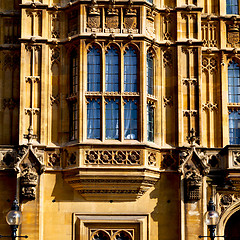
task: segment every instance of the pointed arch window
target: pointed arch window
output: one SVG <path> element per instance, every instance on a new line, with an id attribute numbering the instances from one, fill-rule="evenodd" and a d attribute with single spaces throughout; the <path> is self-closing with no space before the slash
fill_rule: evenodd
<path id="1" fill-rule="evenodd" d="M 130 47 L 125 51 L 124 56 L 124 91 L 127 92 L 137 92 L 137 65 L 138 67 L 137 58 L 137 54 L 133 47 Z"/>
<path id="2" fill-rule="evenodd" d="M 239 7 L 238 0 L 227 0 L 226 3 L 226 13 L 229 14 L 233 14 L 238 15 L 239 13 Z"/>
<path id="3" fill-rule="evenodd" d="M 106 90 L 108 92 L 118 92 L 119 90 L 119 53 L 117 49 L 115 47 L 111 46 L 106 52 L 106 64 L 105 68 L 106 74 L 105 72 Z"/>
<path id="4" fill-rule="evenodd" d="M 88 71 L 87 80 L 87 91 L 100 91 L 101 87 L 101 56 L 99 47 L 93 46 L 89 49 L 87 56 L 87 73 Z"/>
<path id="5" fill-rule="evenodd" d="M 147 76 L 147 93 L 151 95 L 154 95 L 154 87 L 153 89 L 154 85 L 154 63 L 153 54 L 150 52 L 148 52 L 147 55 L 147 70 L 146 68 Z"/>

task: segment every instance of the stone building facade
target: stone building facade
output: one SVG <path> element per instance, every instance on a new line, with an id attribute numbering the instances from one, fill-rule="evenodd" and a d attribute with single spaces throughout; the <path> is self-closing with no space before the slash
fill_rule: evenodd
<path id="1" fill-rule="evenodd" d="M 28 235 L 30 240 L 111 240 L 197 240 L 199 235 L 207 235 L 207 228 L 203 220 L 211 196 L 221 217 L 216 230 L 218 235 L 226 235 L 232 240 L 240 236 L 237 231 L 240 225 L 240 124 L 240 41 L 239 34 L 240 16 L 240 3 L 236 0 L 74 0 L 1 0 L 0 5 L 0 217 L 0 234 L 6 235 L 11 232 L 4 219 L 16 194 L 24 219 L 18 234 Z"/>

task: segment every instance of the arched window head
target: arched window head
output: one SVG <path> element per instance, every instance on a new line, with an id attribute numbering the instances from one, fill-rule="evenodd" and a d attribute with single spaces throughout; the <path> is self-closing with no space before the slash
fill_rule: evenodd
<path id="1" fill-rule="evenodd" d="M 117 49 L 112 46 L 106 51 L 105 57 L 106 55 L 106 67 L 105 71 L 106 71 L 105 75 L 106 89 L 107 92 L 118 92 L 119 90 L 119 54 L 117 50 Z"/>
<path id="2" fill-rule="evenodd" d="M 240 70 L 238 62 L 237 64 L 234 60 L 229 64 L 228 69 L 228 93 L 229 103 L 240 103 Z"/>
<path id="3" fill-rule="evenodd" d="M 87 56 L 87 74 L 88 72 L 87 79 L 87 91 L 100 91 L 101 87 L 101 56 L 99 47 L 93 46 L 89 49 Z"/>
<path id="4" fill-rule="evenodd" d="M 131 47 L 127 48 L 124 55 L 124 92 L 137 92 L 137 69 L 138 65 L 137 60 L 137 54 L 135 50 Z"/>
<path id="5" fill-rule="evenodd" d="M 110 237 L 108 233 L 104 231 L 100 230 L 98 231 L 97 231 L 94 233 L 93 234 L 91 237 L 91 240 L 110 240 Z"/>
<path id="6" fill-rule="evenodd" d="M 118 232 L 115 234 L 114 240 L 133 240 L 133 238 L 130 233 L 129 233 L 126 231 L 122 230 Z"/>
<path id="7" fill-rule="evenodd" d="M 239 13 L 239 9 L 238 0 L 227 0 L 226 3 L 226 13 L 229 14 L 233 14 L 238 15 Z"/>
<path id="8" fill-rule="evenodd" d="M 153 89 L 154 85 L 154 63 L 153 54 L 150 52 L 148 52 L 147 55 L 147 72 L 146 70 L 147 74 L 147 93 L 151 95 L 154 95 L 154 87 Z"/>

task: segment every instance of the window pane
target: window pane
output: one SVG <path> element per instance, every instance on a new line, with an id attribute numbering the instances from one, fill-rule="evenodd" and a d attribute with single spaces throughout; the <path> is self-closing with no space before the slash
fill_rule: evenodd
<path id="1" fill-rule="evenodd" d="M 154 141 L 154 109 L 152 104 L 148 103 L 147 108 L 147 140 L 150 141 Z"/>
<path id="2" fill-rule="evenodd" d="M 105 78 L 106 84 L 106 91 L 111 92 L 118 92 L 119 90 L 119 55 L 117 50 L 113 47 L 111 47 L 106 53 L 106 80 Z"/>
<path id="3" fill-rule="evenodd" d="M 147 93 L 153 95 L 153 59 L 152 54 L 148 52 L 147 55 Z"/>
<path id="4" fill-rule="evenodd" d="M 70 108 L 70 140 L 73 141 L 71 140 L 76 140 L 77 138 L 77 126 L 78 114 L 77 103 L 71 103 Z"/>
<path id="5" fill-rule="evenodd" d="M 106 100 L 105 111 L 105 117 L 106 135 L 106 139 L 119 139 L 119 104 L 118 106 L 119 101 L 118 99 L 114 101 L 113 99 L 108 99 Z"/>
<path id="6" fill-rule="evenodd" d="M 87 55 L 87 67 L 88 71 L 87 80 L 87 90 L 90 91 L 100 91 L 100 81 L 101 77 L 100 76 L 101 68 L 100 61 L 101 63 L 101 58 L 100 51 L 97 47 L 93 46 L 89 51 Z"/>
<path id="7" fill-rule="evenodd" d="M 229 14 L 237 14 L 239 13 L 238 8 L 238 0 L 227 0 L 226 3 L 226 13 Z"/>
<path id="8" fill-rule="evenodd" d="M 128 48 L 130 49 L 127 49 L 124 55 L 124 91 L 127 92 L 137 92 L 137 54 L 135 50 L 131 47 Z"/>
<path id="9" fill-rule="evenodd" d="M 137 100 L 128 100 L 130 101 L 125 100 L 124 103 L 125 103 L 124 108 L 124 138 L 127 139 L 137 139 Z"/>
<path id="10" fill-rule="evenodd" d="M 240 69 L 238 65 L 235 61 L 232 61 L 229 66 L 228 69 L 228 91 L 229 103 L 239 103 L 240 87 L 240 83 L 239 85 L 240 79 L 240 75 L 239 73 Z"/>
<path id="11" fill-rule="evenodd" d="M 70 93 L 77 93 L 78 91 L 78 60 L 76 51 L 73 51 L 70 56 Z"/>
<path id="12" fill-rule="evenodd" d="M 230 111 L 229 118 L 229 143 L 232 144 L 239 144 L 240 142 L 240 110 L 236 111 Z"/>
<path id="13" fill-rule="evenodd" d="M 96 98 L 97 99 L 87 99 L 88 103 L 87 108 L 87 138 L 90 139 L 100 139 L 100 99 Z"/>

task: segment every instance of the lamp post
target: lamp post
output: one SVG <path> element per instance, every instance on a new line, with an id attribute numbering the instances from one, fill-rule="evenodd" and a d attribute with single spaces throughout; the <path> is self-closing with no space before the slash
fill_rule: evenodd
<path id="1" fill-rule="evenodd" d="M 224 236 L 216 236 L 215 233 L 216 225 L 217 225 L 219 220 L 219 216 L 218 212 L 215 211 L 215 205 L 211 197 L 207 207 L 207 211 L 204 215 L 204 220 L 206 224 L 208 227 L 210 234 L 209 236 L 199 236 L 199 238 L 209 237 L 212 240 L 216 239 L 214 238 L 217 237 L 226 237 Z"/>
<path id="2" fill-rule="evenodd" d="M 17 238 L 28 238 L 28 236 L 27 235 L 23 236 L 17 236 L 17 230 L 18 226 L 22 223 L 22 214 L 20 210 L 19 212 L 19 207 L 17 199 L 15 197 L 15 201 L 14 199 L 11 209 L 6 216 L 6 220 L 9 225 L 10 225 L 12 233 L 11 232 L 11 236 L 6 236 L 0 235 L 0 238 L 6 237 L 7 238 L 12 238 L 12 240 L 15 240 Z"/>

